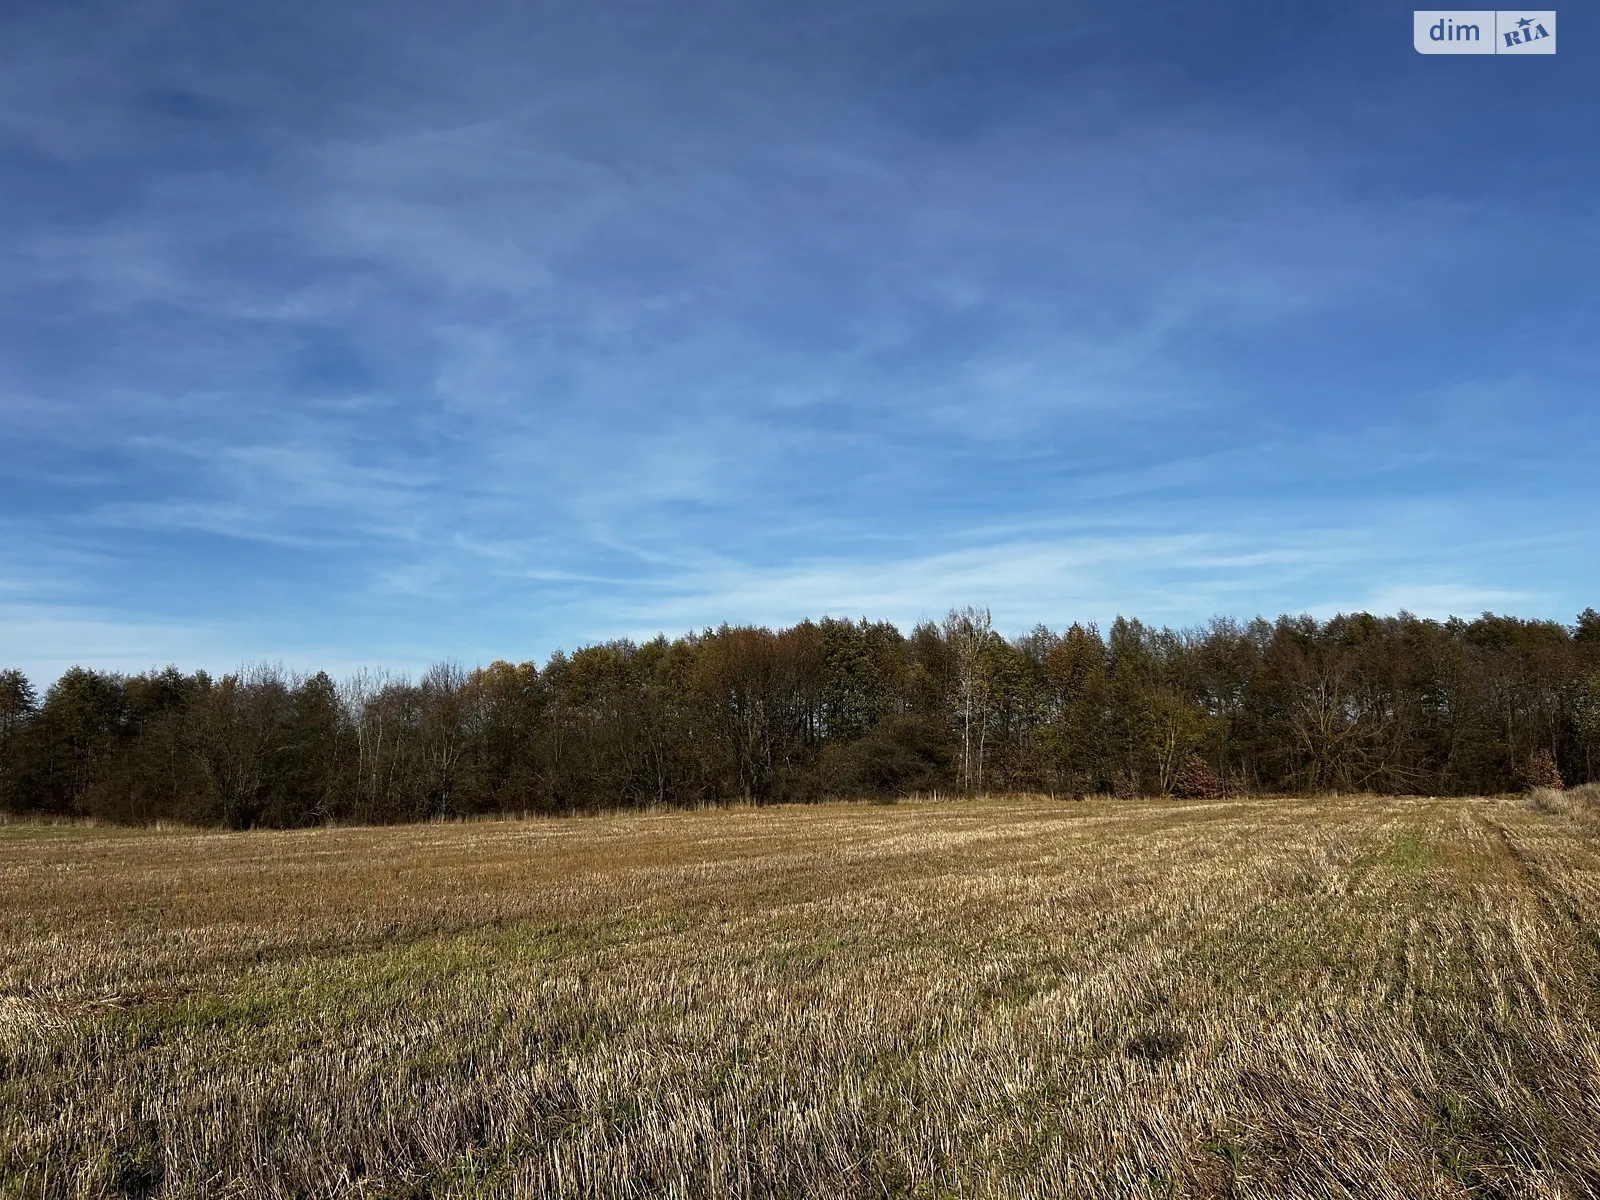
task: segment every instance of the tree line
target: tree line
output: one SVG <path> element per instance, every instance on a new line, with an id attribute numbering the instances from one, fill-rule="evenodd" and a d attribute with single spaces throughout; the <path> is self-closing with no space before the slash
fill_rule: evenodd
<path id="1" fill-rule="evenodd" d="M 544 665 L 498 661 L 471 671 L 440 663 L 418 679 L 368 671 L 342 681 L 259 665 L 219 676 L 170 668 L 130 676 L 73 666 L 40 695 L 21 671 L 0 671 L 0 811 L 85 816 L 126 823 L 165 819 L 237 827 L 405 821 L 491 813 L 560 813 L 623 807 L 1024 791 L 1054 794 L 1497 793 L 1560 777 L 1570 784 L 1600 780 L 1600 613 L 1588 608 L 1573 625 L 1493 615 L 1439 622 L 1404 614 L 1213 621 L 1195 629 L 1157 628 L 1120 616 L 1104 633 L 1091 623 L 1003 638 L 984 609 L 967 608 L 904 633 L 892 623 L 822 619 L 783 629 L 725 626 L 672 640 L 616 641 L 552 655 Z"/>

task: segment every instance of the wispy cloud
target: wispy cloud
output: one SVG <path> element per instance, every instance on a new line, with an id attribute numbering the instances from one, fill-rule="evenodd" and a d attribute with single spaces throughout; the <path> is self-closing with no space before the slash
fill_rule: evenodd
<path id="1" fill-rule="evenodd" d="M 1154 4 L 1139 19 L 1197 37 L 1118 41 L 1105 13 L 943 5 L 814 6 L 779 14 L 708 2 L 668 11 L 491 6 L 465 17 L 418 5 L 282 8 L 272 30 L 181 0 L 123 6 L 90 26 L 64 10 L 33 6 L 0 59 L 0 433 L 21 450 L 0 461 L 15 596 L 73 598 L 61 625 L 0 632 L 0 655 L 65 654 L 123 624 L 141 646 L 169 627 L 202 658 L 254 626 L 292 643 L 412 662 L 505 642 L 545 649 L 580 638 L 844 610 L 906 621 L 978 598 L 1016 624 L 1127 610 L 1182 622 L 1221 610 L 1502 603 L 1561 613 L 1600 581 L 1571 551 L 1592 536 L 1595 360 L 1583 333 L 1595 310 L 1592 172 L 1556 143 L 1511 142 L 1521 186 L 1435 117 L 1570 112 L 1501 92 L 1465 101 L 1416 80 L 1416 63 L 1325 41 L 1382 16 L 1370 7 L 1310 25 L 1286 13 L 1273 43 L 1333 64 L 1324 75 L 1199 38 L 1190 10 Z M 1571 101 L 1594 102 L 1594 85 L 1552 75 Z"/>

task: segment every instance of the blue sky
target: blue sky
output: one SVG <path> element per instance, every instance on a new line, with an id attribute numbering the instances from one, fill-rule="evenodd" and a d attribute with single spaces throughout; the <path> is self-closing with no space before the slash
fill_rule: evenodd
<path id="1" fill-rule="evenodd" d="M 1422 57 L 1411 49 L 1411 11 L 1386 4 L 766 3 L 36 3 L 0 10 L 0 659 L 47 681 L 72 661 L 125 670 L 271 659 L 306 668 L 536 657 L 592 640 L 832 614 L 915 622 L 963 603 L 989 604 L 1003 632 L 1129 613 L 1172 624 L 1285 611 L 1512 612 L 1565 619 L 1600 599 L 1600 337 L 1597 23 L 1590 8 L 1562 9 L 1557 57 Z"/>

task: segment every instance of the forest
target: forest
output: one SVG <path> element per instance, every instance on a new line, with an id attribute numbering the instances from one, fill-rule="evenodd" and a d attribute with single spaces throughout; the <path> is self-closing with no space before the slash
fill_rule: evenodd
<path id="1" fill-rule="evenodd" d="M 417 679 L 371 671 L 343 680 L 258 664 L 219 677 L 170 667 L 132 676 L 73 666 L 41 694 L 19 670 L 0 671 L 0 812 L 143 823 L 164 820 L 235 828 L 398 822 L 508 813 L 568 813 L 638 807 L 1017 792 L 1053 795 L 1487 794 L 1600 780 L 1600 614 L 1590 607 L 1572 625 L 1488 614 L 1472 620 L 1367 615 L 1214 621 L 1194 629 L 1157 628 L 1129 618 L 1003 638 L 984 609 L 967 608 L 904 633 L 895 624 L 827 618 L 778 629 L 727 626 L 673 639 L 618 641 L 553 654 L 544 665 L 500 661 L 469 671 L 444 662 Z"/>

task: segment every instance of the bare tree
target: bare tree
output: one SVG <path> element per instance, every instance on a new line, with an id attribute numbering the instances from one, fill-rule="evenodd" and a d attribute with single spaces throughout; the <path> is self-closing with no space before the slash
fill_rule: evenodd
<path id="1" fill-rule="evenodd" d="M 420 728 L 421 756 L 427 773 L 426 794 L 429 816 L 445 816 L 452 810 L 468 725 L 467 700 L 467 676 L 457 662 L 449 661 L 435 664 L 424 677 L 420 686 L 421 698 Z"/>
<path id="2" fill-rule="evenodd" d="M 983 779 L 983 757 L 986 744 L 988 692 L 983 650 L 993 633 L 991 612 L 987 607 L 968 606 L 961 609 L 952 609 L 943 622 L 944 637 L 955 653 L 957 666 L 958 702 L 963 731 L 962 746 L 962 788 L 964 793 L 971 794 L 974 782 L 981 791 Z M 977 738 L 976 755 L 973 744 L 975 731 Z"/>
<path id="3" fill-rule="evenodd" d="M 299 683 L 276 664 L 244 664 L 238 672 L 225 675 L 206 693 L 199 746 L 199 764 L 211 784 L 223 824 L 237 828 L 253 826 L 261 819 L 266 791 L 276 772 L 276 760 L 287 745 L 287 730 L 292 691 Z"/>

